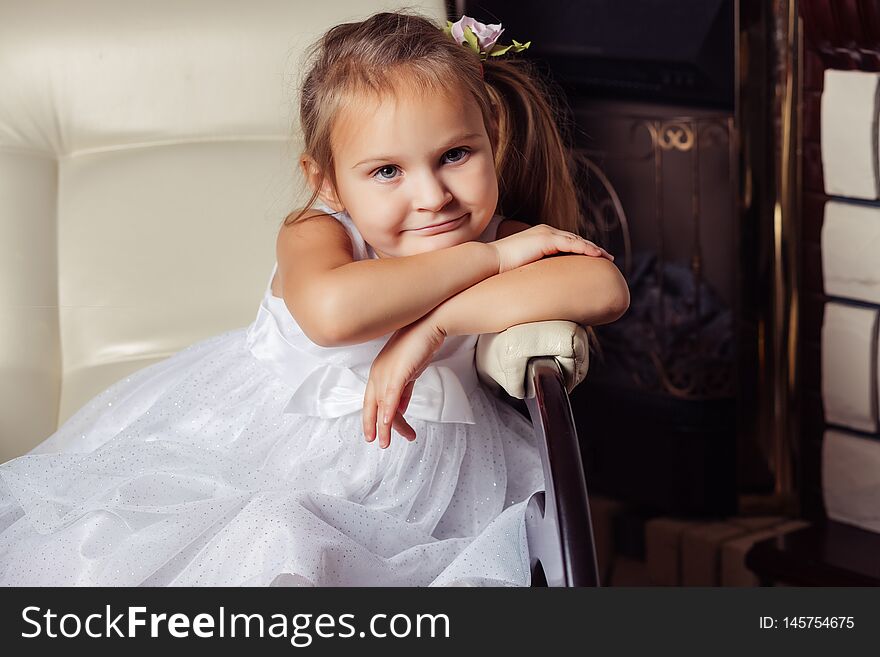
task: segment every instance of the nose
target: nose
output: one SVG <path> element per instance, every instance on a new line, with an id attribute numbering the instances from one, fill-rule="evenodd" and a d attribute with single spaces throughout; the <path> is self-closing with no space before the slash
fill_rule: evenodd
<path id="1" fill-rule="evenodd" d="M 431 171 L 426 171 L 418 178 L 415 194 L 415 205 L 417 209 L 436 213 L 443 209 L 453 198 L 452 194 L 440 178 Z"/>

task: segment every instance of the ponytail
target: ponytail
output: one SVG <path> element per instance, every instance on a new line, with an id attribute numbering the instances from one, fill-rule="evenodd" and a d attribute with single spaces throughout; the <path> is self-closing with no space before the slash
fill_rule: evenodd
<path id="1" fill-rule="evenodd" d="M 574 176 L 575 165 L 560 125 L 563 115 L 555 95 L 531 70 L 528 62 L 520 59 L 490 58 L 484 67 L 486 84 L 493 107 L 496 129 L 495 165 L 499 181 L 499 214 L 531 224 L 543 223 L 575 233 L 584 234 L 585 227 Z"/>

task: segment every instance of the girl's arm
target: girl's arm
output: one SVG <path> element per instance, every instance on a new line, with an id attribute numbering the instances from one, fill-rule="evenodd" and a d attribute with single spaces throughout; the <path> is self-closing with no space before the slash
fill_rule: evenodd
<path id="1" fill-rule="evenodd" d="M 361 343 L 384 335 L 418 320 L 444 300 L 499 272 L 499 259 L 495 248 L 480 242 L 469 242 L 445 249 L 411 256 L 373 260 L 352 261 L 352 243 L 343 227 L 334 218 L 318 215 L 284 228 L 278 233 L 277 256 L 283 298 L 288 308 L 310 339 L 324 347 Z"/>
<path id="2" fill-rule="evenodd" d="M 318 216 L 283 229 L 279 235 L 277 256 L 284 300 L 294 318 L 313 341 L 326 347 L 360 343 L 385 335 L 419 320 L 446 300 L 503 272 L 508 273 L 548 255 L 561 252 L 600 255 L 601 249 L 568 233 L 544 225 L 535 227 L 508 221 L 501 224 L 520 224 L 523 235 L 512 235 L 489 244 L 475 241 L 417 255 L 352 262 L 352 244 L 343 227 L 332 217 Z M 520 296 L 514 292 L 510 303 L 519 302 Z M 566 281 L 565 274 L 560 273 L 559 281 Z M 576 256 L 585 260 L 600 259 Z"/>
<path id="3" fill-rule="evenodd" d="M 608 260 L 578 256 L 561 256 L 536 261 L 485 281 L 486 285 L 477 285 L 446 301 L 424 318 L 436 328 L 447 335 L 494 333 L 522 323 L 555 319 L 574 321 L 583 325 L 598 325 L 614 321 L 624 313 L 629 305 L 629 291 L 623 276 Z M 496 238 L 500 239 L 528 229 L 529 225 L 519 221 L 507 219 L 499 225 Z"/>
<path id="4" fill-rule="evenodd" d="M 629 291 L 624 278 L 615 265 L 605 258 L 586 257 L 581 255 L 563 255 L 543 259 L 486 279 L 446 300 L 423 318 L 447 336 L 471 334 L 496 333 L 518 324 L 546 320 L 569 320 L 584 325 L 599 325 L 612 322 L 622 316 L 629 306 Z"/>

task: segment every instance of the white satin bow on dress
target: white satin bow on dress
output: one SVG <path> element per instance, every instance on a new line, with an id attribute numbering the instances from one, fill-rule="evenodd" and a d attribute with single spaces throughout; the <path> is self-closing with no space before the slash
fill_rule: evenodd
<path id="1" fill-rule="evenodd" d="M 295 390 L 283 412 L 330 418 L 362 411 L 370 365 L 385 343 L 385 338 L 358 345 L 330 348 L 320 347 L 309 341 L 292 319 L 283 301 L 267 293 L 262 302 L 257 317 L 248 334 L 248 345 L 252 354 Z M 464 336 L 464 340 L 452 354 L 432 362 L 416 380 L 405 417 L 435 422 L 475 423 L 468 395 L 480 385 L 473 363 L 476 336 Z M 276 313 L 288 314 L 282 322 Z M 353 362 L 355 370 L 346 365 Z M 318 350 L 322 357 L 312 352 Z"/>

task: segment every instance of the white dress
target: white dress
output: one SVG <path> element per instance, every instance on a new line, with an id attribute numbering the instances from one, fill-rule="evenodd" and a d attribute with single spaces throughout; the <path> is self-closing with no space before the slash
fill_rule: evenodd
<path id="1" fill-rule="evenodd" d="M 530 570 L 524 519 L 527 500 L 545 484 L 530 422 L 479 385 L 473 361 L 476 336 L 450 337 L 417 381 L 405 416 L 418 434 L 412 444 L 394 432 L 388 449 L 364 441 L 361 420 L 364 389 L 372 362 L 389 336 L 354 346 L 324 348 L 310 341 L 268 286 L 252 325 L 201 341 L 159 363 L 132 374 L 100 394 L 30 453 L 0 465 L 0 584 L 26 586 L 461 586 L 529 586 Z M 349 231 L 357 259 L 376 257 L 345 213 L 334 215 Z M 493 241 L 500 218 L 496 216 L 479 239 Z"/>

